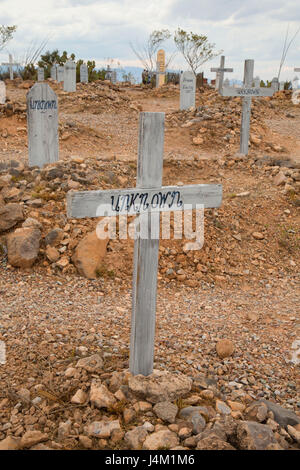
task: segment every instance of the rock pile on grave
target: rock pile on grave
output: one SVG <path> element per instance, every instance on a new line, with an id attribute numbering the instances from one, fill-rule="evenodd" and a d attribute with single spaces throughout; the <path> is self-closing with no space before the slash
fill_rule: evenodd
<path id="1" fill-rule="evenodd" d="M 109 279 L 116 277 L 130 283 L 131 275 L 131 265 L 127 260 L 132 256 L 133 240 L 110 240 L 107 246 L 95 236 L 96 220 L 67 220 L 65 207 L 66 193 L 71 190 L 109 189 L 119 187 L 135 187 L 136 164 L 125 165 L 121 163 L 74 156 L 69 161 L 65 160 L 47 166 L 43 169 L 29 168 L 15 161 L 0 164 L 0 246 L 0 259 L 16 267 L 41 266 L 50 273 L 64 274 L 77 272 L 89 278 L 103 277 Z M 265 215 L 267 200 L 260 198 L 262 221 L 251 200 L 251 192 L 231 193 L 226 190 L 224 203 L 218 211 L 205 211 L 205 245 L 201 251 L 185 251 L 186 240 L 161 240 L 159 269 L 162 282 L 182 282 L 191 287 L 195 287 L 204 282 L 212 283 L 229 281 L 235 282 L 255 269 L 256 275 L 262 275 L 270 267 L 263 261 L 269 258 L 271 249 L 273 259 L 272 268 L 275 272 L 285 265 L 290 269 L 294 269 L 290 263 L 297 246 L 296 231 L 278 227 L 278 214 L 282 213 L 289 217 L 292 209 L 287 209 L 286 201 L 296 210 L 300 202 L 300 173 L 298 165 L 287 159 L 266 156 L 262 158 L 254 157 L 246 161 L 238 157 L 199 162 L 165 162 L 172 175 L 178 173 L 178 180 L 186 173 L 186 182 L 190 182 L 196 170 L 204 183 L 209 181 L 222 182 L 238 168 L 264 178 L 264 187 L 268 186 L 277 198 L 266 229 Z M 22 248 L 26 245 L 27 235 L 33 244 L 28 253 Z M 174 183 L 174 177 L 164 180 L 164 185 Z M 236 216 L 243 205 L 243 217 Z M 97 251 L 97 257 L 85 255 Z M 15 246 L 19 247 L 16 257 Z M 236 221 L 231 224 L 232 216 Z M 290 255 L 284 255 L 286 249 Z M 32 240 L 33 230 L 36 235 Z"/>
<path id="2" fill-rule="evenodd" d="M 8 397 L 0 400 L 0 450 L 32 449 L 41 450 L 64 449 L 106 449 L 157 450 L 161 449 L 178 450 L 282 450 L 300 449 L 300 415 L 271 401 L 255 398 L 249 394 L 235 391 L 226 396 L 218 387 L 215 381 L 203 374 L 192 378 L 180 373 L 175 374 L 167 371 L 154 370 L 150 376 L 132 376 L 127 369 L 105 370 L 107 362 L 98 354 L 77 359 L 56 371 L 52 380 L 52 392 L 44 384 L 31 381 L 29 386 L 9 391 Z"/>
<path id="3" fill-rule="evenodd" d="M 204 104 L 194 109 L 183 111 L 175 111 L 166 115 L 166 127 L 185 129 L 190 135 L 191 140 L 193 144 L 201 149 L 210 148 L 220 148 L 225 146 L 229 149 L 238 145 L 240 137 L 241 107 L 241 99 L 221 97 L 216 91 L 209 89 L 203 89 L 203 92 L 198 95 L 198 100 Z M 253 100 L 252 107 L 250 142 L 252 148 L 259 150 L 267 151 L 284 152 L 284 147 L 272 140 L 272 142 L 268 141 L 267 133 L 267 129 L 263 121 L 270 115 L 275 113 L 279 113 L 281 108 L 276 108 L 274 104 L 277 99 L 283 99 L 284 104 L 289 97 L 288 105 L 290 106 L 290 96 L 289 92 L 279 92 L 272 98 L 262 98 L 257 100 Z"/>

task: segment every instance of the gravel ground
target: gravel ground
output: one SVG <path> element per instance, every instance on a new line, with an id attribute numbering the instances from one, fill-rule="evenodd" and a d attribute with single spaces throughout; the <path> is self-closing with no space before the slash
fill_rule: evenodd
<path id="1" fill-rule="evenodd" d="M 207 374 L 217 380 L 220 388 L 226 395 L 241 390 L 254 397 L 272 398 L 286 407 L 296 410 L 300 408 L 300 398 L 297 394 L 297 376 L 299 369 L 291 360 L 293 351 L 292 346 L 299 336 L 299 294 L 296 290 L 296 283 L 287 279 L 280 279 L 273 288 L 259 287 L 248 290 L 209 288 L 196 291 L 188 287 L 174 288 L 160 287 L 158 295 L 155 364 L 156 368 L 183 372 L 187 375 L 196 376 L 199 372 Z M 117 288 L 112 282 L 92 281 L 70 277 L 57 279 L 36 273 L 24 277 L 20 272 L 5 270 L 0 279 L 0 310 L 1 314 L 0 339 L 7 344 L 7 365 L 1 366 L 2 386 L 1 396 L 5 397 L 8 390 L 36 384 L 43 378 L 52 377 L 82 354 L 103 353 L 107 363 L 106 370 L 122 369 L 128 366 L 130 327 L 131 293 L 124 285 Z M 225 337 L 233 341 L 236 351 L 232 357 L 220 361 L 215 350 L 216 341 Z"/>

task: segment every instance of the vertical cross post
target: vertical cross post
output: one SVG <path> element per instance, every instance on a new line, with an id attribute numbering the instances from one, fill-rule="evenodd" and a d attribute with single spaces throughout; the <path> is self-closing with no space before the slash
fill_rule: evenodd
<path id="1" fill-rule="evenodd" d="M 13 59 L 11 54 L 9 54 L 9 62 L 7 63 L 2 63 L 2 65 L 4 65 L 8 66 L 10 74 L 10 80 L 13 80 L 13 66 L 18 66 L 21 64 L 17 63 L 13 63 Z"/>
<path id="2" fill-rule="evenodd" d="M 216 80 L 215 89 L 218 90 L 222 89 L 224 77 L 224 71 L 220 70 L 216 75 Z M 220 61 L 220 69 L 224 69 L 225 63 L 225 56 L 221 56 Z"/>
<path id="3" fill-rule="evenodd" d="M 251 106 L 251 97 L 244 97 L 242 107 L 242 121 L 241 125 L 240 146 L 240 153 L 244 155 L 248 155 L 248 147 L 250 128 Z M 254 60 L 248 59 L 250 60 L 245 60 L 244 73 L 244 87 L 251 87 L 253 80 L 254 64 Z"/>
<path id="4" fill-rule="evenodd" d="M 133 296 L 131 330 L 130 359 L 130 372 L 135 375 L 139 374 L 150 375 L 153 370 L 156 300 L 159 245 L 159 213 L 151 213 L 140 214 L 139 232 L 135 241 L 134 254 L 133 287 Z M 164 113 L 158 113 L 142 112 L 140 116 L 137 179 L 136 188 L 160 188 L 162 184 L 164 133 Z M 141 238 L 141 228 L 143 224 L 147 224 L 147 238 Z M 155 230 L 157 239 L 152 236 Z"/>
<path id="5" fill-rule="evenodd" d="M 220 66 L 217 68 L 211 68 L 210 71 L 212 72 L 216 72 L 215 89 L 221 92 L 223 85 L 224 77 L 224 73 L 227 72 L 233 72 L 233 69 L 231 68 L 225 68 L 225 56 L 221 56 L 220 61 Z"/>
<path id="6" fill-rule="evenodd" d="M 12 56 L 13 55 L 9 54 L 9 68 L 10 76 L 10 80 L 13 80 L 13 66 L 12 68 L 13 61 Z"/>

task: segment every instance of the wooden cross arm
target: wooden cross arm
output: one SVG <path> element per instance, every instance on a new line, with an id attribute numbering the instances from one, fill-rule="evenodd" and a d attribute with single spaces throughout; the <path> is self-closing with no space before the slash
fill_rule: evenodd
<path id="1" fill-rule="evenodd" d="M 294 68 L 295 73 L 296 72 L 300 72 L 300 68 Z"/>
<path id="2" fill-rule="evenodd" d="M 220 94 L 223 96 L 230 96 L 235 97 L 233 96 L 250 97 L 262 97 L 271 96 L 274 94 L 274 90 L 272 88 L 250 87 L 236 88 L 228 87 L 224 87 L 220 90 Z"/>
<path id="3" fill-rule="evenodd" d="M 67 216 L 70 218 L 90 218 L 104 216 L 115 216 L 123 214 L 132 215 L 150 211 L 175 211 L 196 208 L 196 205 L 202 205 L 206 208 L 216 208 L 220 206 L 222 201 L 222 184 L 199 184 L 201 185 L 177 186 L 168 186 L 155 189 L 140 188 L 107 190 L 83 191 L 78 192 L 70 191 L 67 194 Z"/>
<path id="4" fill-rule="evenodd" d="M 233 72 L 234 69 L 232 68 L 222 68 L 218 67 L 220 68 L 211 68 L 210 71 L 213 72 Z"/>

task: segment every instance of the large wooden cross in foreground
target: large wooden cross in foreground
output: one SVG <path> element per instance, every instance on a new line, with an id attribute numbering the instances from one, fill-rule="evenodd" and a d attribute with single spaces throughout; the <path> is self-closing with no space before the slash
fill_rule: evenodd
<path id="1" fill-rule="evenodd" d="M 10 74 L 10 80 L 13 80 L 13 66 L 18 66 L 22 65 L 18 63 L 14 63 L 12 57 L 11 53 L 10 55 L 9 53 L 9 62 L 4 63 L 0 64 L 3 65 L 8 66 Z"/>
<path id="2" fill-rule="evenodd" d="M 248 155 L 249 140 L 250 128 L 251 106 L 252 98 L 261 97 L 272 96 L 275 91 L 273 88 L 252 87 L 253 81 L 254 64 L 254 60 L 245 60 L 244 75 L 244 86 L 240 88 L 223 87 L 220 92 L 222 96 L 229 96 L 234 97 L 238 96 L 243 97 L 242 110 L 242 114 L 240 138 L 240 153 L 244 155 Z"/>
<path id="3" fill-rule="evenodd" d="M 160 211 L 167 211 L 184 210 L 185 205 L 190 204 L 189 209 L 201 204 L 206 208 L 220 207 L 222 199 L 222 188 L 220 184 L 213 185 L 203 184 L 178 187 L 174 186 L 162 187 L 164 132 L 164 113 L 144 112 L 140 114 L 138 160 L 136 188 L 130 189 L 95 191 L 69 192 L 67 196 L 67 216 L 73 218 L 98 217 L 101 213 L 101 207 L 106 207 L 105 215 L 116 216 L 122 213 L 133 214 L 140 214 L 139 219 L 140 229 L 143 222 L 147 222 L 147 237 L 141 237 L 141 230 L 136 232 L 134 251 L 133 293 L 132 310 L 130 356 L 130 370 L 132 374 L 138 374 L 149 375 L 153 372 L 157 278 L 159 246 L 159 225 Z"/>

